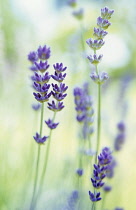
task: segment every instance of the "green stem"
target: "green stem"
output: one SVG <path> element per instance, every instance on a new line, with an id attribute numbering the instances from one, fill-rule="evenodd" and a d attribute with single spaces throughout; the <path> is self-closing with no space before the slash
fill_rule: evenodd
<path id="1" fill-rule="evenodd" d="M 100 142 L 100 138 L 101 126 L 101 84 L 98 84 L 98 99 L 97 114 L 97 141 L 96 150 L 95 163 L 97 163 L 97 157 L 99 153 Z"/>
<path id="2" fill-rule="evenodd" d="M 49 155 L 50 147 L 51 143 L 52 129 L 50 129 L 49 137 L 46 150 L 45 156 L 45 160 L 44 167 L 43 168 L 41 177 L 39 186 L 40 186 L 38 193 L 38 197 L 41 192 L 42 192 L 44 180 L 47 168 Z M 53 117 L 52 121 L 54 122 L 56 116 L 56 112 L 55 111 Z"/>
<path id="3" fill-rule="evenodd" d="M 38 144 L 37 157 L 36 166 L 35 177 L 34 182 L 34 186 L 32 198 L 31 202 L 30 209 L 31 210 L 31 209 L 34 210 L 33 204 L 34 202 L 36 192 L 37 186 L 38 177 L 39 167 L 40 153 L 41 146 L 42 145 Z M 41 113 L 40 128 L 40 138 L 42 135 L 42 131 L 43 123 L 43 119 L 44 107 L 44 103 L 42 103 Z"/>

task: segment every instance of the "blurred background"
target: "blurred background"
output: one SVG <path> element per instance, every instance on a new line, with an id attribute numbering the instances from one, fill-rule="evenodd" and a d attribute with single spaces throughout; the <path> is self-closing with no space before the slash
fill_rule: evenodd
<path id="1" fill-rule="evenodd" d="M 115 175 L 111 183 L 113 190 L 107 197 L 105 205 L 106 209 L 111 210 L 118 206 L 122 207 L 126 210 L 134 210 L 136 205 L 135 193 L 136 161 L 136 136 L 135 132 L 136 126 L 136 48 L 135 44 L 136 30 L 136 4 L 135 0 L 128 1 L 124 0 L 117 1 L 113 0 L 78 0 L 78 8 L 83 8 L 84 12 L 84 16 L 82 21 L 77 20 L 72 14 L 73 9 L 69 7 L 66 0 L 0 0 L 0 100 L 0 186 L 0 210 L 28 210 L 33 187 L 33 180 L 37 146 L 32 136 L 39 130 L 40 111 L 35 111 L 30 107 L 35 101 L 31 84 L 30 77 L 33 73 L 29 70 L 30 64 L 27 59 L 29 52 L 37 49 L 39 45 L 46 45 L 51 47 L 51 51 L 50 66 L 57 62 L 63 62 L 67 69 L 67 77 L 65 81 L 69 87 L 68 92 L 68 96 L 65 100 L 65 109 L 57 115 L 56 121 L 60 122 L 58 127 L 53 133 L 46 180 L 48 184 L 44 193 L 41 197 L 38 209 L 61 209 L 60 206 L 64 205 L 70 192 L 74 189 L 76 164 L 78 147 L 79 125 L 76 119 L 76 115 L 73 94 L 74 87 L 83 85 L 85 82 L 89 82 L 91 94 L 94 102 L 94 110 L 96 110 L 97 100 L 97 93 L 96 84 L 90 79 L 90 75 L 92 68 L 89 64 L 86 58 L 86 54 L 91 54 L 89 47 L 85 44 L 86 39 L 92 37 L 93 29 L 96 25 L 96 19 L 100 14 L 100 9 L 105 6 L 115 10 L 115 12 L 111 20 L 112 25 L 108 29 L 108 34 L 105 40 L 105 46 L 98 52 L 104 54 L 103 59 L 100 65 L 100 70 L 108 72 L 110 78 L 107 83 L 103 85 L 102 100 L 102 132 L 101 147 L 106 146 L 112 147 L 117 133 L 117 123 L 123 120 L 126 126 L 126 139 L 121 151 L 116 154 L 117 164 Z M 85 179 L 85 191 L 83 199 L 87 204 L 91 206 L 91 202 L 88 196 L 88 191 L 91 187 L 90 176 Z M 46 107 L 44 119 L 53 115 Z M 45 125 L 44 130 L 45 135 L 48 135 L 49 131 Z M 92 137 L 92 141 L 96 140 L 95 131 Z M 95 116 L 94 127 L 96 130 L 96 118 Z M 52 66 L 49 72 L 53 72 Z"/>

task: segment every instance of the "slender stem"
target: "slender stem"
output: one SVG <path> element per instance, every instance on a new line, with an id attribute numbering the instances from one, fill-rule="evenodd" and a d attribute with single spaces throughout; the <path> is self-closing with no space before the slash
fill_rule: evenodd
<path id="1" fill-rule="evenodd" d="M 95 204 L 94 206 L 94 201 L 91 208 L 91 210 L 94 210 Z"/>
<path id="2" fill-rule="evenodd" d="M 100 143 L 100 139 L 101 125 L 101 84 L 98 84 L 98 100 L 97 115 L 97 141 L 96 150 L 95 163 L 97 163 L 97 158 L 99 151 Z"/>
<path id="3" fill-rule="evenodd" d="M 49 137 L 46 150 L 45 156 L 45 160 L 44 167 L 43 168 L 41 177 L 39 186 L 40 186 L 38 193 L 38 195 L 42 192 L 44 179 L 46 173 L 48 162 L 50 148 L 51 140 L 52 133 L 52 129 L 50 129 Z M 52 121 L 54 122 L 56 116 L 56 112 L 55 111 L 53 117 Z"/>
<path id="4" fill-rule="evenodd" d="M 42 145 L 38 144 L 37 157 L 36 166 L 35 177 L 34 182 L 34 186 L 32 198 L 31 202 L 30 209 L 31 210 L 31 209 L 34 210 L 33 204 L 35 197 L 37 186 L 38 177 L 39 167 L 40 153 L 41 146 Z M 42 103 L 41 113 L 40 126 L 40 138 L 42 135 L 42 131 L 43 123 L 43 119 L 44 107 L 44 103 Z"/>

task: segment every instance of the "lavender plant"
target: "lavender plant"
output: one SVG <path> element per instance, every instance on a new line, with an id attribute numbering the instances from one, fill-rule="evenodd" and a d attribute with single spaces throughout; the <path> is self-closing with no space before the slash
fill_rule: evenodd
<path id="1" fill-rule="evenodd" d="M 91 64 L 93 64 L 95 67 L 95 71 L 91 73 L 91 78 L 98 86 L 98 98 L 97 119 L 97 138 L 96 151 L 95 162 L 97 162 L 97 158 L 99 151 L 100 145 L 100 141 L 101 123 L 101 86 L 108 78 L 108 74 L 105 72 L 100 72 L 98 69 L 98 65 L 100 62 L 103 56 L 104 55 L 97 55 L 96 52 L 103 46 L 105 42 L 103 41 L 104 37 L 109 33 L 106 31 L 105 31 L 111 24 L 109 21 L 109 20 L 114 12 L 114 10 L 111 10 L 107 8 L 109 7 L 104 7 L 106 8 L 101 9 L 101 17 L 100 15 L 97 19 L 97 24 L 98 28 L 94 28 L 94 34 L 93 34 L 95 39 L 90 38 L 85 41 L 94 52 L 94 54 L 92 55 L 87 56 L 87 57 Z"/>
<path id="2" fill-rule="evenodd" d="M 67 96 L 66 91 L 68 87 L 63 82 L 66 76 L 66 73 L 62 73 L 68 68 L 63 66 L 62 62 L 61 64 L 57 63 L 53 65 L 55 71 L 53 75 L 49 75 L 49 72 L 47 72 L 48 67 L 49 69 L 48 59 L 50 58 L 51 50 L 46 45 L 42 47 L 41 46 L 35 51 L 29 53 L 28 58 L 32 65 L 30 68 L 34 73 L 34 75 L 30 78 L 33 82 L 33 87 L 36 92 L 33 93 L 34 96 L 36 100 L 42 104 L 41 110 L 40 131 L 40 133 L 36 132 L 36 134 L 33 138 L 38 144 L 37 158 L 34 185 L 33 192 L 30 209 L 34 209 L 36 205 L 37 199 L 41 192 L 42 192 L 43 184 L 47 166 L 50 148 L 51 136 L 53 128 L 54 130 L 58 125 L 59 123 L 54 123 L 55 117 L 57 112 L 61 111 L 64 107 L 62 100 Z M 45 120 L 45 123 L 48 127 L 50 129 L 49 136 L 42 136 L 43 123 L 44 107 L 44 103 L 48 102 L 48 107 L 49 110 L 53 111 L 54 114 L 52 119 Z M 39 164 L 41 149 L 41 145 L 45 144 L 45 143 L 48 138 L 48 140 L 47 149 L 45 155 L 45 162 L 42 170 L 42 174 L 40 178 L 40 184 L 39 189 L 37 194 L 36 196 L 37 189 L 37 185 L 39 168 Z M 52 85 L 48 83 L 51 78 L 52 77 L 56 82 L 57 80 L 58 84 L 52 83 Z M 50 102 L 49 103 L 48 101 L 51 95 L 55 99 Z M 34 106 L 35 110 L 39 108 L 39 107 Z M 50 87 L 52 87 L 52 90 L 50 90 Z"/>

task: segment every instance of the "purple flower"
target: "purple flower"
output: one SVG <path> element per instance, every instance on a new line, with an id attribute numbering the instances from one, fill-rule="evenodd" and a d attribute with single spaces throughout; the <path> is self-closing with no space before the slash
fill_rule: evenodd
<path id="1" fill-rule="evenodd" d="M 69 197 L 67 203 L 63 208 L 63 210 L 75 210 L 77 202 L 79 198 L 79 194 L 77 190 L 76 190 L 72 191 L 72 192 Z"/>
<path id="2" fill-rule="evenodd" d="M 76 172 L 78 176 L 82 176 L 83 174 L 83 169 L 80 168 L 76 170 Z"/>
<path id="3" fill-rule="evenodd" d="M 77 114 L 76 118 L 78 122 L 82 122 L 83 124 L 82 130 L 83 138 L 85 139 L 92 134 L 92 128 L 90 126 L 93 122 L 93 116 L 94 112 L 92 106 L 92 98 L 89 94 L 89 88 L 87 84 L 85 85 L 84 85 L 83 89 L 78 87 L 74 89 L 74 93 L 75 103 L 76 107 L 75 108 L 77 112 Z"/>
<path id="4" fill-rule="evenodd" d="M 51 75 L 50 77 L 49 72 L 47 72 L 43 75 L 39 75 L 39 74 L 35 72 L 35 75 L 31 76 L 31 79 L 37 83 L 42 84 L 47 83 L 50 79 Z"/>
<path id="5" fill-rule="evenodd" d="M 44 60 L 45 60 L 49 59 L 51 51 L 49 46 L 49 49 L 46 45 L 42 47 L 40 45 L 38 49 L 38 51 L 37 49 L 39 59 Z"/>
<path id="6" fill-rule="evenodd" d="M 35 62 L 35 66 L 38 68 L 36 69 L 43 73 L 48 69 L 50 65 L 49 65 L 47 61 L 45 62 L 40 61 L 40 63 Z"/>
<path id="7" fill-rule="evenodd" d="M 55 93 L 63 93 L 68 89 L 68 85 L 67 87 L 64 83 L 59 83 L 59 85 L 57 84 L 52 84 L 53 90 Z"/>
<path id="8" fill-rule="evenodd" d="M 112 15 L 114 12 L 114 10 L 111 10 L 107 7 L 103 8 L 101 10 L 101 17 L 104 19 L 110 19 Z"/>
<path id="9" fill-rule="evenodd" d="M 63 102 L 59 102 L 55 104 L 55 101 L 52 101 L 52 103 L 48 103 L 48 108 L 53 111 L 56 112 L 61 111 L 64 107 Z"/>
<path id="10" fill-rule="evenodd" d="M 98 84 L 103 84 L 107 79 L 108 81 L 108 77 L 109 78 L 107 73 L 105 72 L 100 73 L 98 74 L 95 72 L 93 72 L 93 74 L 92 72 L 90 76 L 93 81 Z"/>
<path id="11" fill-rule="evenodd" d="M 118 123 L 117 126 L 117 127 L 120 132 L 124 132 L 125 130 L 125 125 L 123 121 L 122 121 Z"/>
<path id="12" fill-rule="evenodd" d="M 38 71 L 37 67 L 36 67 L 34 63 L 29 69 L 32 71 Z"/>
<path id="13" fill-rule="evenodd" d="M 100 200 L 101 200 L 100 193 L 101 192 L 95 193 L 91 193 L 93 192 L 89 191 L 89 195 L 90 199 L 92 202 L 96 202 Z"/>
<path id="14" fill-rule="evenodd" d="M 104 30 L 108 28 L 111 24 L 107 19 L 104 19 L 100 17 L 98 17 L 97 20 L 97 24 L 100 28 L 104 29 Z"/>
<path id="15" fill-rule="evenodd" d="M 68 2 L 67 2 L 69 6 L 74 7 L 76 7 L 77 3 L 77 0 L 68 0 Z"/>
<path id="16" fill-rule="evenodd" d="M 97 40 L 92 40 L 94 39 L 90 38 L 86 40 L 86 42 L 89 46 L 91 48 L 94 50 L 98 50 L 99 49 L 103 46 L 105 42 L 101 39 Z"/>
<path id="17" fill-rule="evenodd" d="M 80 10 L 75 11 L 72 13 L 74 17 L 75 16 L 78 20 L 81 20 L 83 18 L 84 12 L 83 8 L 78 9 Z"/>
<path id="18" fill-rule="evenodd" d="M 112 189 L 112 187 L 107 185 L 106 184 L 103 188 L 104 191 L 106 192 L 110 192 Z"/>
<path id="19" fill-rule="evenodd" d="M 95 65 L 99 64 L 99 63 L 101 60 L 103 56 L 104 55 L 98 55 L 94 54 L 94 55 L 87 56 L 88 60 L 93 64 Z"/>
<path id="20" fill-rule="evenodd" d="M 32 51 L 32 53 L 31 51 L 28 55 L 28 60 L 32 62 L 33 63 L 37 61 L 38 59 L 38 57 L 37 52 Z"/>
<path id="21" fill-rule="evenodd" d="M 110 164 L 108 164 L 106 172 L 106 177 L 111 178 L 114 176 L 114 169 L 117 164 L 115 160 L 116 159 L 113 159 Z"/>
<path id="22" fill-rule="evenodd" d="M 98 157 L 99 165 L 104 166 L 102 165 L 106 165 L 110 163 L 111 163 L 112 159 L 112 157 L 111 153 L 112 153 L 110 149 L 107 147 L 105 147 L 102 151 Z"/>
<path id="23" fill-rule="evenodd" d="M 52 90 L 52 94 L 54 98 L 58 101 L 62 101 L 67 95 L 68 94 L 58 93 L 54 93 Z"/>
<path id="24" fill-rule="evenodd" d="M 57 63 L 53 65 L 54 68 L 57 73 L 61 73 L 65 71 L 67 68 L 68 67 L 63 67 L 63 63 L 59 63 L 61 64 Z"/>
<path id="25" fill-rule="evenodd" d="M 58 125 L 60 123 L 54 123 L 53 120 L 49 119 L 47 120 L 49 121 L 45 121 L 45 122 L 50 129 L 55 129 Z"/>
<path id="26" fill-rule="evenodd" d="M 108 33 L 109 32 L 102 30 L 104 29 L 99 28 L 95 28 L 94 26 L 94 34 L 93 35 L 98 39 L 103 39 Z"/>
<path id="27" fill-rule="evenodd" d="M 42 85 L 35 82 L 34 82 L 33 86 L 35 90 L 41 93 L 42 94 L 43 94 L 47 93 L 50 87 L 50 84 L 46 84 L 46 83 Z"/>
<path id="28" fill-rule="evenodd" d="M 125 209 L 117 207 L 113 210 L 123 210 Z"/>
<path id="29" fill-rule="evenodd" d="M 104 184 L 105 183 L 101 181 L 103 180 L 98 181 L 92 178 L 91 179 L 92 183 L 94 188 L 98 189 L 102 187 Z"/>
<path id="30" fill-rule="evenodd" d="M 40 109 L 41 108 L 41 104 L 37 103 L 39 104 L 32 104 L 32 108 L 36 111 Z"/>
<path id="31" fill-rule="evenodd" d="M 59 73 L 57 73 L 56 70 L 54 75 L 51 75 L 53 79 L 61 83 L 65 78 L 66 76 L 66 72 L 65 74 Z"/>
<path id="32" fill-rule="evenodd" d="M 125 131 L 125 126 L 124 122 L 119 122 L 117 125 L 117 126 L 119 133 L 117 135 L 115 139 L 114 145 L 114 149 L 117 151 L 121 150 L 123 144 L 124 144 L 126 136 Z"/>
<path id="33" fill-rule="evenodd" d="M 40 136 L 37 132 L 35 136 L 33 136 L 33 137 L 38 144 L 44 144 L 44 143 L 47 139 L 49 137 L 45 136 L 41 137 Z"/>
<path id="34" fill-rule="evenodd" d="M 34 93 L 32 94 L 36 97 L 34 98 L 41 103 L 42 103 L 49 100 L 49 98 L 51 95 L 51 93 L 47 94 L 48 93 L 42 94 L 38 93 Z"/>

